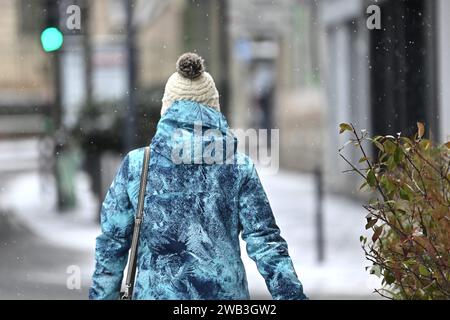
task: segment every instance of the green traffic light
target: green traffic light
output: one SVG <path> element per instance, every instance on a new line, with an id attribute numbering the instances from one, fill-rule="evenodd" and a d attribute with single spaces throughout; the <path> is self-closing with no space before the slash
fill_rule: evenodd
<path id="1" fill-rule="evenodd" d="M 41 43 L 43 48 L 45 52 L 50 52 L 55 51 L 61 48 L 63 44 L 64 38 L 63 33 L 62 35 L 61 31 L 54 27 L 49 27 L 44 30 L 41 35 Z"/>

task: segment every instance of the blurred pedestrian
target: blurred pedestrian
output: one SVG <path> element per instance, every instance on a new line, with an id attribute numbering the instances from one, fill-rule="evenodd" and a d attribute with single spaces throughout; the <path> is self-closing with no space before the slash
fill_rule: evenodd
<path id="1" fill-rule="evenodd" d="M 255 103 L 255 112 L 259 112 L 261 115 L 256 124 L 260 128 L 269 130 L 273 128 L 273 103 L 275 92 L 275 72 L 273 62 L 267 61 L 256 61 L 254 67 L 254 71 L 252 75 L 252 99 Z"/>
<path id="2" fill-rule="evenodd" d="M 157 131 L 150 144 L 151 153 L 145 197 L 142 226 L 139 237 L 136 284 L 132 299 L 250 299 L 246 275 L 241 258 L 239 239 L 240 232 L 247 245 L 247 253 L 254 260 L 274 299 L 306 299 L 289 255 L 287 243 L 281 236 L 270 206 L 253 163 L 248 157 L 236 151 L 236 138 L 230 133 L 226 119 L 220 111 L 219 95 L 212 77 L 205 71 L 203 59 L 194 53 L 185 53 L 177 60 L 176 71 L 167 82 L 162 103 L 161 118 L 158 124 Z M 102 234 L 97 237 L 96 248 L 96 263 L 90 295 L 90 299 L 118 299 L 123 275 L 133 235 L 134 215 L 137 206 L 144 147 L 132 151 L 126 155 L 104 200 L 101 211 Z M 210 163 L 199 157 L 194 141 L 199 142 L 203 150 L 219 145 L 226 146 L 232 150 L 215 150 L 214 158 L 221 157 L 228 159 L 229 154 L 233 154 L 234 162 Z M 193 162 L 176 164 L 174 158 L 180 145 L 187 146 L 182 159 L 190 158 Z M 215 130 L 224 134 L 208 137 L 202 135 L 209 130 Z M 195 128 L 200 125 L 200 138 Z"/>

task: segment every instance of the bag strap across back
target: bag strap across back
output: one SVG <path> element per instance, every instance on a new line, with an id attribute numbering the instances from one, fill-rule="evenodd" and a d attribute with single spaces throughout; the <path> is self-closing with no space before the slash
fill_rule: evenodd
<path id="1" fill-rule="evenodd" d="M 137 210 L 135 215 L 135 219 L 132 242 L 129 255 L 128 269 L 125 286 L 125 291 L 122 297 L 122 300 L 131 300 L 132 298 L 136 274 L 137 254 L 141 224 L 142 223 L 145 195 L 149 165 L 150 155 L 150 147 L 146 147 L 145 149 L 142 169 L 141 176 L 139 194 Z"/>

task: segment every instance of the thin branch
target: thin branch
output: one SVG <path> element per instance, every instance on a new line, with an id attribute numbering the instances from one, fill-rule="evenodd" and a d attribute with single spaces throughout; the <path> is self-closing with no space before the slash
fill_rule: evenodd
<path id="1" fill-rule="evenodd" d="M 439 174 L 441 178 L 445 180 L 450 184 L 450 180 L 437 168 L 427 159 L 422 155 L 419 151 L 415 150 L 416 154 L 424 161 L 434 170 Z"/>

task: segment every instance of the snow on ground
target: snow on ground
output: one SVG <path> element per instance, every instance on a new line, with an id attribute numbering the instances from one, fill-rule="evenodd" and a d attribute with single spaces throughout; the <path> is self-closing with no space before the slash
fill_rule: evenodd
<path id="1" fill-rule="evenodd" d="M 315 211 L 314 182 L 311 176 L 282 171 L 275 175 L 261 175 L 261 179 L 266 190 L 282 235 L 286 240 L 298 275 L 304 286 L 305 292 L 313 299 L 325 299 L 378 298 L 372 292 L 378 285 L 377 279 L 367 273 L 364 268 L 369 264 L 365 261 L 359 242 L 359 237 L 364 231 L 364 212 L 360 204 L 335 196 L 327 196 L 324 203 L 326 246 L 326 261 L 320 265 L 316 261 L 314 215 Z M 0 207 L 11 209 L 39 237 L 58 247 L 84 252 L 86 258 L 79 262 L 82 269 L 83 284 L 89 283 L 92 272 L 95 237 L 101 232 L 99 227 L 95 222 L 99 211 L 89 188 L 89 182 L 87 176 L 81 172 L 77 177 L 77 191 L 79 206 L 76 210 L 62 214 L 57 213 L 53 205 L 55 197 L 52 180 L 43 180 L 35 172 L 15 176 L 1 186 L 0 199 Z M 257 271 L 255 263 L 248 258 L 245 249 L 245 243 L 241 242 L 242 256 L 247 272 L 250 290 L 253 298 L 271 299 L 263 279 Z M 47 274 L 47 278 L 53 278 Z"/>
<path id="2" fill-rule="evenodd" d="M 312 175 L 307 175 L 281 171 L 275 175 L 262 175 L 261 179 L 269 198 L 277 222 L 281 230 L 281 235 L 285 238 L 298 275 L 303 284 L 306 294 L 314 298 L 348 299 L 352 298 L 369 299 L 379 298 L 371 292 L 380 285 L 377 278 L 368 274 L 364 268 L 369 264 L 365 259 L 359 241 L 360 235 L 365 234 L 364 225 L 366 215 L 360 203 L 337 196 L 327 195 L 323 205 L 325 229 L 325 261 L 319 265 L 316 258 L 316 246 L 315 211 L 316 207 L 314 179 Z M 255 291 L 261 292 L 264 288 L 257 274 L 253 271 L 248 275 Z M 253 266 L 247 262 L 248 269 Z"/>
<path id="3" fill-rule="evenodd" d="M 91 250 L 96 236 L 100 231 L 99 226 L 95 223 L 96 217 L 97 206 L 90 190 L 88 178 L 84 173 L 80 173 L 77 178 L 77 188 L 78 206 L 75 210 L 59 213 L 56 211 L 54 203 L 56 198 L 53 179 L 48 179 L 43 180 L 37 173 L 26 173 L 28 174 L 18 175 L 8 183 L 3 192 L 3 197 L 0 197 L 0 202 L 4 208 L 8 208 L 15 212 L 23 222 L 27 224 L 35 234 L 58 246 L 84 250 Z M 45 190 L 41 190 L 43 185 Z"/>

